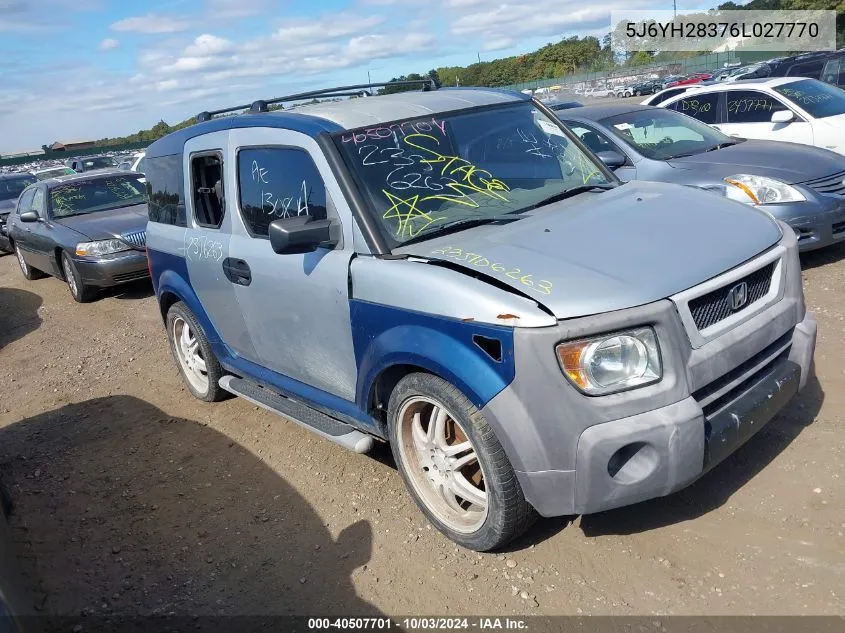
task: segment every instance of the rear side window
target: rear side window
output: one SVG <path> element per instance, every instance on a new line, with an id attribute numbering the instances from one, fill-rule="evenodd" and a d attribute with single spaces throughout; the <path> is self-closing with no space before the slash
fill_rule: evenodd
<path id="1" fill-rule="evenodd" d="M 221 156 L 215 153 L 207 155 L 195 156 L 191 160 L 192 199 L 195 219 L 198 225 L 209 228 L 219 228 L 222 222 L 225 209 L 223 183 L 223 165 Z"/>
<path id="2" fill-rule="evenodd" d="M 819 79 L 821 75 L 824 64 L 824 60 L 817 60 L 804 63 L 796 64 L 790 67 L 786 74 L 788 76 L 795 76 Z"/>
<path id="3" fill-rule="evenodd" d="M 711 124 L 720 123 L 720 118 L 718 110 L 719 93 L 715 92 L 714 93 L 700 94 L 683 98 L 668 106 L 670 108 L 684 114 L 691 116 L 704 123 Z"/>
<path id="4" fill-rule="evenodd" d="M 780 101 L 765 93 L 757 91 L 729 91 L 727 95 L 727 106 L 726 123 L 750 123 L 771 122 L 772 113 L 788 109 Z"/>
<path id="5" fill-rule="evenodd" d="M 238 172 L 239 202 L 242 216 L 249 233 L 255 237 L 267 237 L 269 224 L 276 220 L 306 215 L 318 220 L 327 219 L 327 194 L 324 182 L 310 155 L 302 149 L 290 148 L 254 148 L 241 150 L 238 155 Z"/>
<path id="6" fill-rule="evenodd" d="M 147 185 L 149 221 L 183 227 L 187 227 L 185 207 L 182 160 L 182 154 L 171 155 L 145 159 L 145 173 Z"/>

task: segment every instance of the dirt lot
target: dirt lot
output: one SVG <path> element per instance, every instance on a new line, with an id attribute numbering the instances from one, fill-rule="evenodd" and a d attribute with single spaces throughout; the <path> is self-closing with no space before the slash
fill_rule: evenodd
<path id="1" fill-rule="evenodd" d="M 428 526 L 405 493 L 387 450 L 380 448 L 371 456 L 356 456 L 240 399 L 209 405 L 190 398 L 178 376 L 149 287 L 141 283 L 87 305 L 74 304 L 64 284 L 54 279 L 25 282 L 13 257 L 0 258 L 0 471 L 15 503 L 11 529 L 37 608 L 53 614 L 363 614 L 845 614 L 845 364 L 845 246 L 803 258 L 808 305 L 818 314 L 820 329 L 815 378 L 795 402 L 744 448 L 692 487 L 670 497 L 590 517 L 541 521 L 505 554 L 481 555 L 458 549 Z"/>

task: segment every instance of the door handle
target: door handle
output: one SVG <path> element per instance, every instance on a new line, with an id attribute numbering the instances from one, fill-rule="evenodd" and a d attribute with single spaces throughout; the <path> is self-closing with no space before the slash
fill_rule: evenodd
<path id="1" fill-rule="evenodd" d="M 251 281 L 251 271 L 247 262 L 241 259 L 225 258 L 222 263 L 223 270 L 226 277 L 233 283 L 244 286 L 250 285 Z"/>

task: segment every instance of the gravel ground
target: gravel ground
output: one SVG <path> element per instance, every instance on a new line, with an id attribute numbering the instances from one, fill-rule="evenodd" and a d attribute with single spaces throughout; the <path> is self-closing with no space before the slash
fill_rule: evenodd
<path id="1" fill-rule="evenodd" d="M 505 553 L 481 555 L 457 548 L 429 526 L 407 496 L 385 446 L 366 456 L 354 455 L 244 401 L 205 404 L 192 398 L 181 384 L 148 283 L 129 286 L 88 305 L 74 304 L 63 282 L 53 279 L 25 282 L 13 257 L 0 257 L 0 472 L 15 505 L 10 524 L 26 581 L 41 612 L 82 618 L 98 614 L 528 614 L 845 614 L 845 463 L 843 343 L 845 339 L 845 245 L 804 257 L 806 296 L 820 323 L 816 371 L 805 392 L 740 451 L 694 485 L 669 497 L 589 517 L 543 520 Z"/>

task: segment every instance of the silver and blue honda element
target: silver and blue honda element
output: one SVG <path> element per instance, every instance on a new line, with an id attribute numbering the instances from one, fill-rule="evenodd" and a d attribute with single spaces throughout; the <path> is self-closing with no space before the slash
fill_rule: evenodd
<path id="1" fill-rule="evenodd" d="M 671 493 L 687 485 L 728 456 L 775 416 L 807 381 L 816 339 L 816 321 L 805 308 L 795 233 L 766 213 L 691 187 L 619 180 L 544 105 L 520 93 L 483 89 L 426 89 L 273 110 L 271 104 L 355 93 L 370 87 L 353 85 L 200 114 L 197 122 L 150 145 L 145 166 L 149 196 L 148 253 L 154 286 L 175 360 L 192 394 L 210 402 L 232 393 L 294 421 L 355 452 L 365 452 L 377 441 L 389 442 L 402 478 L 422 511 L 449 539 L 474 550 L 497 549 L 523 532 L 535 517 L 592 513 Z"/>

